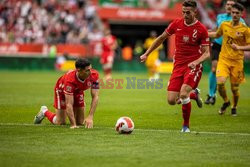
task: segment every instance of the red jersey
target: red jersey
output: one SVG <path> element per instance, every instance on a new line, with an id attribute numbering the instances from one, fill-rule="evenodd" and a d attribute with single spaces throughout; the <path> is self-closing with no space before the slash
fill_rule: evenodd
<path id="1" fill-rule="evenodd" d="M 109 36 L 105 36 L 102 40 L 101 43 L 102 41 L 102 46 L 103 52 L 107 53 L 108 52 L 109 53 L 113 51 L 112 47 L 115 43 L 116 41 L 116 37 L 115 37 L 112 35 L 107 35 Z"/>
<path id="2" fill-rule="evenodd" d="M 77 71 L 75 70 L 70 71 L 65 74 L 59 78 L 56 85 L 56 89 L 58 89 L 58 91 L 63 92 L 66 94 L 71 95 L 82 93 L 86 90 L 90 88 L 95 89 L 99 89 L 99 85 L 98 78 L 99 80 L 99 75 L 97 71 L 93 69 L 91 69 L 91 73 L 90 76 L 83 81 L 78 78 L 76 74 Z"/>
<path id="3" fill-rule="evenodd" d="M 174 62 L 176 64 L 187 64 L 197 59 L 201 56 L 201 51 L 200 49 L 201 45 L 209 45 L 209 41 L 208 32 L 205 26 L 197 20 L 196 22 L 190 25 L 187 25 L 184 20 L 185 19 L 176 19 L 166 28 L 165 32 L 170 35 L 176 34 L 175 40 L 176 50 L 175 49 Z"/>

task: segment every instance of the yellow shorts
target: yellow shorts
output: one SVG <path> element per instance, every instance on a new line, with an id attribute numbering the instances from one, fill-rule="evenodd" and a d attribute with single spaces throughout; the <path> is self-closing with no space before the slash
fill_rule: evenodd
<path id="1" fill-rule="evenodd" d="M 223 58 L 219 58 L 218 65 L 217 63 L 216 77 L 223 77 L 227 78 L 230 77 L 230 80 L 232 84 L 239 84 L 245 81 L 244 72 L 243 64 L 243 60 L 231 60 Z"/>
<path id="2" fill-rule="evenodd" d="M 159 57 L 159 55 L 157 54 L 150 54 L 147 59 L 145 63 L 148 68 L 153 68 L 157 67 L 156 64 L 158 63 L 156 63 Z"/>

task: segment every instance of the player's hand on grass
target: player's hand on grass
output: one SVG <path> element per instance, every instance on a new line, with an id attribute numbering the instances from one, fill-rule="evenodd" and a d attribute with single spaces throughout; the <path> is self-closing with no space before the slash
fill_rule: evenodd
<path id="1" fill-rule="evenodd" d="M 93 117 L 92 116 L 88 116 L 84 121 L 85 128 L 93 128 Z"/>
<path id="2" fill-rule="evenodd" d="M 80 127 L 78 126 L 74 125 L 69 128 L 71 129 L 75 129 Z"/>
<path id="3" fill-rule="evenodd" d="M 145 62 L 147 58 L 147 56 L 148 55 L 144 54 L 141 56 L 140 57 L 141 62 Z"/>

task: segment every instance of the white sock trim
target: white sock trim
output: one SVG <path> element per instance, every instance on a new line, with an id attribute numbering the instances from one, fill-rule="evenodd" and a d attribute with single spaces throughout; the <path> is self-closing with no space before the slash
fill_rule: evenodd
<path id="1" fill-rule="evenodd" d="M 180 99 L 182 104 L 188 104 L 190 101 L 190 97 L 188 97 L 184 99 Z"/>
<path id="2" fill-rule="evenodd" d="M 48 110 L 47 108 L 46 110 L 42 110 L 43 114 L 45 115 L 45 114 Z"/>
<path id="3" fill-rule="evenodd" d="M 54 125 L 55 123 L 56 125 L 56 121 L 57 119 L 55 115 L 52 121 Z"/>

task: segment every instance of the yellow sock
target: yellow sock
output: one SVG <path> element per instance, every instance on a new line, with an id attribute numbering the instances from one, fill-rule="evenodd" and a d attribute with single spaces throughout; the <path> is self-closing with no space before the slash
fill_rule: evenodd
<path id="1" fill-rule="evenodd" d="M 239 84 L 231 84 L 231 88 L 233 95 L 233 108 L 236 108 L 237 106 L 240 94 L 239 91 Z"/>

